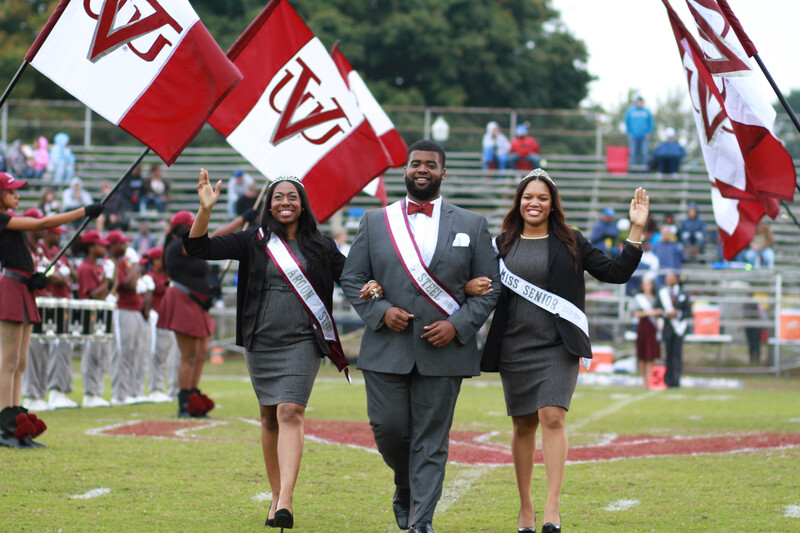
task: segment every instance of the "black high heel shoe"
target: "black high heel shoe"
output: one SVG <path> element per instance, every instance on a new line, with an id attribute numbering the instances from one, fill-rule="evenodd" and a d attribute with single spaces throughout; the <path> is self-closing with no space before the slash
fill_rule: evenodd
<path id="1" fill-rule="evenodd" d="M 274 518 L 269 518 L 269 512 L 270 512 L 272 508 L 272 504 L 271 502 L 267 517 L 265 522 L 265 526 L 271 528 L 275 527 L 274 520 Z"/>
<path id="2" fill-rule="evenodd" d="M 285 529 L 293 529 L 293 514 L 287 509 L 278 509 L 275 514 L 273 527 L 281 527 L 281 533 Z"/>
<path id="3" fill-rule="evenodd" d="M 544 524 L 542 529 L 542 533 L 561 533 L 561 516 L 559 512 L 559 524 L 554 524 L 549 522 Z"/>

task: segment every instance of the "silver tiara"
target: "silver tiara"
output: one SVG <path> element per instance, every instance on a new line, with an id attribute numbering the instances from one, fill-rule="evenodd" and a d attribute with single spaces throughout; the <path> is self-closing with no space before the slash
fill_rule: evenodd
<path id="1" fill-rule="evenodd" d="M 298 184 L 302 187 L 304 188 L 304 186 L 301 180 L 294 176 L 281 176 L 272 181 L 272 185 L 282 181 L 289 181 Z"/>
<path id="2" fill-rule="evenodd" d="M 554 180 L 550 177 L 546 171 L 541 168 L 534 169 L 525 176 L 525 180 L 530 177 L 540 177 L 545 179 L 550 182 L 554 186 L 556 186 Z"/>

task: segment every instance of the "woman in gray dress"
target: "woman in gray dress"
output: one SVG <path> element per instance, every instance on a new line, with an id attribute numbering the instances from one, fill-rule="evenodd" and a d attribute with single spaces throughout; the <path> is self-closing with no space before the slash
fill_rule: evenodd
<path id="1" fill-rule="evenodd" d="M 338 282 L 345 260 L 333 239 L 320 233 L 302 183 L 296 177 L 280 177 L 268 189 L 260 227 L 211 238 L 207 234 L 208 222 L 221 190 L 221 180 L 212 188 L 206 170 L 201 168 L 198 186 L 199 210 L 183 246 L 189 255 L 209 259 L 234 259 L 239 261 L 237 295 L 236 345 L 245 347 L 245 358 L 260 408 L 262 449 L 273 499 L 266 521 L 267 526 L 291 529 L 294 522 L 292 500 L 303 448 L 305 410 L 322 357 L 327 355 L 342 368 L 347 364 L 335 345 L 326 340 L 321 331 L 268 252 L 267 245 L 273 235 L 279 237 L 290 251 L 330 313 L 334 281 Z M 382 292 L 378 283 L 369 283 L 362 288 L 363 297 L 374 297 Z"/>
<path id="2" fill-rule="evenodd" d="M 487 340 L 482 363 L 482 371 L 500 371 L 508 413 L 512 418 L 513 428 L 511 445 L 520 500 L 518 527 L 519 532 L 535 532 L 535 515 L 531 495 L 531 483 L 534 460 L 536 429 L 542 425 L 542 447 L 548 491 L 544 512 L 543 533 L 559 532 L 561 523 L 559 502 L 568 448 L 565 419 L 577 381 L 580 357 L 592 357 L 584 310 L 585 297 L 584 270 L 604 282 L 626 283 L 634 271 L 641 256 L 641 237 L 649 208 L 649 200 L 642 188 L 637 189 L 630 205 L 631 234 L 619 256 L 612 260 L 588 242 L 579 231 L 570 229 L 566 223 L 555 183 L 544 170 L 535 169 L 518 185 L 513 206 L 505 218 L 501 234 L 496 240 L 501 267 L 502 291 Z M 478 278 L 469 282 L 467 294 L 479 294 L 488 288 L 487 279 Z"/>

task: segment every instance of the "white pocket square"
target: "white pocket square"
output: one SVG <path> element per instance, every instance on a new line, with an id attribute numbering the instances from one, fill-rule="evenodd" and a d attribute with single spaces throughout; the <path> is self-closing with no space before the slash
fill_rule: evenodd
<path id="1" fill-rule="evenodd" d="M 453 247 L 468 247 L 470 244 L 470 236 L 466 233 L 457 233 L 452 244 Z"/>

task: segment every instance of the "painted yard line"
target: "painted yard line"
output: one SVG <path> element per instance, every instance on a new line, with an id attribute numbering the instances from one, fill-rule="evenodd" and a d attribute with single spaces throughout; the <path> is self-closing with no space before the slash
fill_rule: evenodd
<path id="1" fill-rule="evenodd" d="M 603 509 L 610 512 L 622 511 L 626 511 L 631 509 L 639 505 L 641 501 L 633 500 L 622 499 L 611 503 Z"/>
<path id="2" fill-rule="evenodd" d="M 787 505 L 784 509 L 783 517 L 796 518 L 800 518 L 800 505 Z"/>
<path id="3" fill-rule="evenodd" d="M 630 404 L 649 398 L 659 393 L 659 391 L 649 391 L 649 392 L 616 402 L 601 410 L 576 421 L 568 423 L 568 431 L 574 430 L 596 421 L 608 415 L 613 414 Z"/>
<path id="4" fill-rule="evenodd" d="M 70 495 L 70 499 L 89 499 L 102 496 L 111 493 L 111 488 L 96 488 L 98 489 L 93 489 L 83 494 Z"/>
<path id="5" fill-rule="evenodd" d="M 255 495 L 251 497 L 251 500 L 258 502 L 260 502 L 267 501 L 272 499 L 272 493 L 270 492 L 263 492 Z"/>

